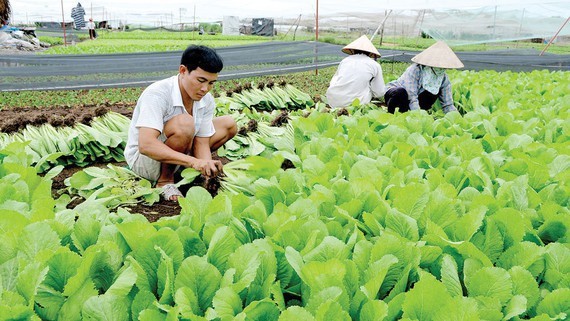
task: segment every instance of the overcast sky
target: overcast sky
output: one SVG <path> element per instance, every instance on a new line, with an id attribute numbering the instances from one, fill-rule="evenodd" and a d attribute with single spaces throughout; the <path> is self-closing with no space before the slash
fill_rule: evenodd
<path id="1" fill-rule="evenodd" d="M 125 23 L 147 23 L 151 25 L 155 25 L 160 22 L 164 24 L 183 22 L 202 21 L 217 21 L 222 20 L 223 16 L 237 16 L 241 18 L 295 18 L 301 15 L 305 18 L 315 16 L 317 0 L 206 0 L 184 1 L 158 0 L 95 0 L 91 1 L 73 0 L 11 0 L 13 23 L 32 23 L 36 21 L 61 21 L 63 8 L 63 16 L 66 21 L 71 21 L 71 10 L 79 1 L 85 10 L 87 19 L 92 15 L 95 20 L 121 20 Z M 496 6 L 521 6 L 532 3 L 557 2 L 562 0 L 546 0 L 541 1 L 533 0 L 318 0 L 319 16 L 333 15 L 353 12 L 370 13 L 381 13 L 388 9 L 403 10 L 480 7 L 485 5 Z"/>

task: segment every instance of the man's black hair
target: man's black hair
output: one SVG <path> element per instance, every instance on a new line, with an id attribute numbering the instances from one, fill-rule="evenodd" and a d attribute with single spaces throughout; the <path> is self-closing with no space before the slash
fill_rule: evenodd
<path id="1" fill-rule="evenodd" d="M 220 56 L 211 48 L 205 46 L 199 45 L 191 45 L 183 52 L 180 64 L 186 66 L 189 72 L 198 68 L 198 67 L 207 72 L 214 73 L 219 73 L 223 68 L 223 62 Z"/>

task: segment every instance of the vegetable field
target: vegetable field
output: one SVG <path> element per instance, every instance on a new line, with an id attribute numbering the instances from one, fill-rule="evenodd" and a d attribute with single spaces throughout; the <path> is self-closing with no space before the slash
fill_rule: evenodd
<path id="1" fill-rule="evenodd" d="M 158 202 L 158 191 L 114 161 L 120 161 L 129 116 L 113 111 L 95 112 L 87 122 L 67 122 L 59 126 L 43 121 L 0 132 L 0 311 L 1 320 L 439 320 L 566 320 L 570 315 L 570 253 L 568 233 L 570 226 L 570 79 L 567 72 L 498 73 L 461 71 L 450 74 L 459 112 L 450 113 L 417 111 L 391 115 L 375 104 L 360 105 L 357 101 L 347 109 L 332 110 L 301 88 L 283 83 L 253 84 L 217 96 L 218 112 L 235 116 L 240 133 L 217 154 L 226 161 L 225 174 L 215 182 L 204 182 L 193 169 L 180 174 L 188 191 L 179 202 L 179 213 L 152 222 L 129 206 L 135 203 L 143 207 Z M 52 194 L 53 179 L 69 166 L 85 166 L 66 179 L 62 193 Z M 111 161 L 105 168 L 88 165 Z"/>

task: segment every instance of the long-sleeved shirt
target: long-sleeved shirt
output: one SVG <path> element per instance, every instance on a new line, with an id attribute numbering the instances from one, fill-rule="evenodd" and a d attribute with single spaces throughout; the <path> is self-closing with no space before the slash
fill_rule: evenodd
<path id="1" fill-rule="evenodd" d="M 371 58 L 363 54 L 354 54 L 343 59 L 340 63 L 335 74 L 332 78 L 326 94 L 328 104 L 332 107 L 343 107 L 351 105 L 354 100 L 358 98 L 361 104 L 369 103 L 373 97 L 382 97 L 385 92 L 385 87 L 381 65 Z"/>
<path id="2" fill-rule="evenodd" d="M 417 64 L 411 64 L 399 78 L 391 82 L 386 85 L 386 90 L 398 87 L 402 87 L 406 89 L 410 103 L 409 106 L 410 110 L 419 110 L 420 108 L 417 96 L 425 90 L 421 85 L 421 65 Z M 454 107 L 451 84 L 447 75 L 445 74 L 438 96 L 442 106 L 442 109 L 445 113 L 458 110 Z"/>

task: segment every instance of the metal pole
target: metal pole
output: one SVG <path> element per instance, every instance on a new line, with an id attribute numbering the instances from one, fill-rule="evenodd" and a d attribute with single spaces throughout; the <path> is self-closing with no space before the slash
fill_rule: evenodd
<path id="1" fill-rule="evenodd" d="M 62 19 L 62 24 L 64 40 L 64 46 L 66 46 L 66 33 L 65 22 L 64 13 L 63 4 L 63 0 L 61 0 Z"/>
<path id="2" fill-rule="evenodd" d="M 543 49 L 539 55 L 540 56 L 542 56 L 547 49 L 552 43 L 556 37 L 557 37 L 559 33 L 564 27 L 568 22 L 570 19 L 570 15 L 563 24 L 556 33 L 550 40 L 546 47 Z"/>
<path id="3" fill-rule="evenodd" d="M 392 10 L 390 10 L 385 16 L 383 20 L 379 26 L 377 28 L 373 34 L 370 39 L 372 41 L 380 29 L 381 27 L 383 30 L 383 27 L 386 21 L 390 14 L 391 14 Z"/>
<path id="4" fill-rule="evenodd" d="M 517 38 L 520 37 L 521 31 L 522 31 L 523 21 L 525 13 L 525 9 L 527 8 L 523 8 L 520 22 L 519 27 L 517 34 Z M 519 48 L 518 47 L 518 42 L 520 41 L 517 41 L 515 45 L 515 47 Z"/>
<path id="5" fill-rule="evenodd" d="M 493 38 L 495 38 L 496 28 L 496 20 L 497 10 L 497 6 L 495 6 L 494 16 L 493 21 Z"/>
<path id="6" fill-rule="evenodd" d="M 319 13 L 318 9 L 319 7 L 318 0 L 316 0 L 316 28 L 315 32 L 316 32 L 315 51 L 315 75 L 318 75 L 318 42 L 319 22 Z"/>

